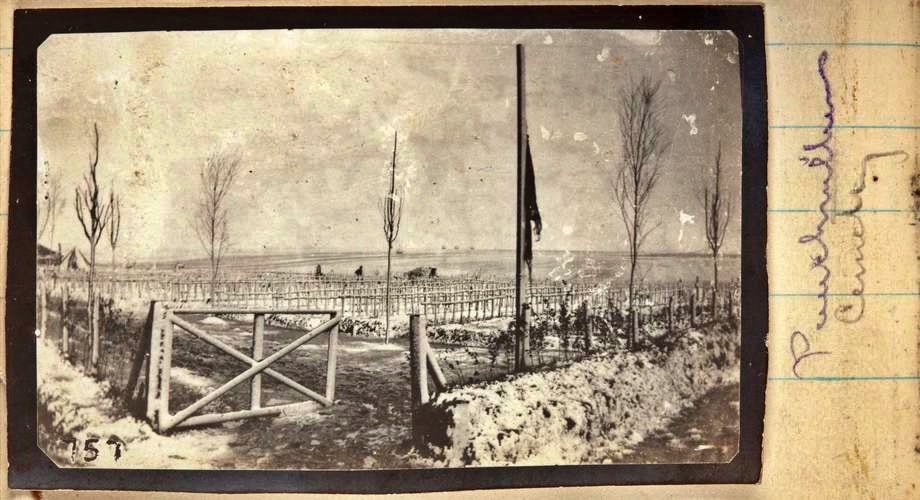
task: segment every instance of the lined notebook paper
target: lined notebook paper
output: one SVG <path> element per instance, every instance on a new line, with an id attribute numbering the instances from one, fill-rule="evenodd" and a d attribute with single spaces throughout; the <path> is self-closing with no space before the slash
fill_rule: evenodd
<path id="1" fill-rule="evenodd" d="M 918 254 L 920 235 L 916 177 L 920 174 L 917 159 L 920 125 L 918 65 L 920 58 L 920 9 L 916 2 L 767 2 L 766 15 L 769 123 L 768 266 L 770 293 L 769 371 L 767 397 L 763 486 L 759 490 L 798 496 L 807 491 L 882 498 L 916 498 L 920 481 L 920 392 Z"/>

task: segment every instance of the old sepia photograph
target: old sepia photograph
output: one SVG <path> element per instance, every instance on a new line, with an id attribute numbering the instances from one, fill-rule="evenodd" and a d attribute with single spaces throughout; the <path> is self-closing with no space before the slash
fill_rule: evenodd
<path id="1" fill-rule="evenodd" d="M 731 31 L 572 29 L 404 29 L 362 28 L 58 33 L 44 40 L 37 52 L 37 182 L 35 304 L 37 444 L 59 468 L 359 470 L 594 464 L 715 464 L 732 462 L 740 447 L 742 275 L 742 88 L 738 36 Z"/>

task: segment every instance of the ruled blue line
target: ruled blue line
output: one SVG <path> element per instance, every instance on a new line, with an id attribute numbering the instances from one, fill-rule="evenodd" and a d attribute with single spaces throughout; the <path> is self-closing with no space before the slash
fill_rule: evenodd
<path id="1" fill-rule="evenodd" d="M 834 129 L 875 129 L 898 130 L 920 130 L 920 125 L 905 125 L 883 124 L 865 124 L 839 125 L 835 124 Z M 769 125 L 769 129 L 824 129 L 827 125 L 813 125 L 791 124 L 782 124 L 780 125 Z"/>
<path id="2" fill-rule="evenodd" d="M 768 212 L 775 213 L 821 213 L 820 209 L 790 208 L 774 208 L 772 209 L 768 209 Z M 860 208 L 858 213 L 901 213 L 912 212 L 912 210 L 891 208 L 879 208 L 875 209 L 865 208 Z M 852 210 L 842 209 L 826 209 L 825 211 L 829 213 L 848 213 Z"/>
<path id="3" fill-rule="evenodd" d="M 860 42 L 855 42 L 767 42 L 765 46 L 772 47 L 814 47 L 827 46 L 850 47 L 878 47 L 901 48 L 920 48 L 920 43 L 916 42 Z"/>
<path id="4" fill-rule="evenodd" d="M 913 381 L 920 380 L 920 376 L 916 375 L 910 375 L 908 376 L 820 376 L 802 377 L 786 376 L 768 377 L 768 381 L 807 381 L 828 382 L 851 381 Z"/>
<path id="5" fill-rule="evenodd" d="M 874 293 L 867 292 L 860 294 L 864 297 L 920 297 L 920 292 L 876 292 Z M 817 297 L 820 295 L 816 292 L 803 293 L 791 292 L 776 292 L 774 293 L 769 293 L 769 297 L 774 298 L 785 298 L 808 297 Z M 853 294 L 840 292 L 841 293 L 827 293 L 827 297 L 835 297 L 839 296 L 844 297 L 848 297 L 853 296 Z"/>

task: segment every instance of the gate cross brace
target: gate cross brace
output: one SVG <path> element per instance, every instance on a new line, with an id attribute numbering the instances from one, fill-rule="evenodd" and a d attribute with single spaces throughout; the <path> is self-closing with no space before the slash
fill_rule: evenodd
<path id="1" fill-rule="evenodd" d="M 229 346 L 222 342 L 218 339 L 193 325 L 187 321 L 173 315 L 170 319 L 174 324 L 193 334 L 231 356 L 251 366 L 255 366 L 258 362 L 252 358 Z M 282 374 L 270 368 L 265 368 L 263 372 L 264 374 L 273 378 L 306 396 L 326 406 L 332 405 L 332 401 L 320 394 L 311 390 Z"/>
<path id="2" fill-rule="evenodd" d="M 170 416 L 167 405 L 162 404 L 158 417 L 158 428 L 160 432 L 168 430 L 186 421 L 186 425 L 216 422 L 225 420 L 278 413 L 284 408 L 291 405 L 239 411 L 231 414 L 212 414 L 189 418 L 193 414 L 233 388 L 260 373 L 264 373 L 305 395 L 325 405 L 332 405 L 331 400 L 310 390 L 276 371 L 268 368 L 274 362 L 316 337 L 328 332 L 331 336 L 341 319 L 333 312 L 333 317 L 274 353 L 258 362 L 224 343 L 188 322 L 178 317 L 171 311 L 167 311 L 165 320 L 199 337 L 240 361 L 250 365 L 248 369 L 184 409 Z M 168 391 L 164 396 L 168 398 Z"/>

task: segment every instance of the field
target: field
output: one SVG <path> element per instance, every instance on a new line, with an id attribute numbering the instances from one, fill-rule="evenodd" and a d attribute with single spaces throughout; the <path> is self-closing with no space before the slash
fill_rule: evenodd
<path id="1" fill-rule="evenodd" d="M 264 256 L 232 256 L 227 258 L 224 269 L 228 272 L 252 273 L 272 271 L 298 273 L 313 273 L 318 264 L 325 274 L 350 275 L 360 266 L 364 267 L 365 276 L 371 279 L 382 279 L 386 268 L 386 253 L 334 252 L 314 252 L 312 253 Z M 440 252 L 408 252 L 395 255 L 392 272 L 397 275 L 418 267 L 435 267 L 441 276 L 511 277 L 515 271 L 513 250 L 445 250 Z M 537 281 L 548 279 L 599 279 L 619 285 L 625 284 L 627 280 L 628 255 L 616 252 L 586 251 L 538 251 L 534 253 L 533 279 Z M 688 282 L 712 276 L 712 257 L 699 255 L 642 256 L 639 261 L 647 283 L 679 281 Z M 172 269 L 178 264 L 189 270 L 205 270 L 208 264 L 204 259 L 191 260 L 175 260 L 158 264 L 159 269 Z M 740 256 L 720 256 L 720 269 L 728 276 L 737 276 L 740 271 Z M 153 263 L 137 263 L 138 269 L 149 269 Z"/>
<path id="2" fill-rule="evenodd" d="M 384 288 L 373 280 L 327 274 L 321 278 L 293 271 L 333 261 L 328 256 L 302 257 L 273 262 L 272 271 L 248 272 L 246 265 L 265 266 L 265 261 L 234 260 L 215 290 L 216 301 L 208 305 L 209 287 L 192 262 L 180 270 L 102 272 L 97 288 L 102 296 L 99 362 L 92 364 L 86 305 L 85 276 L 78 273 L 41 274 L 38 322 L 44 335 L 40 347 L 40 430 L 46 450 L 62 465 L 105 465 L 74 462 L 72 451 L 54 437 L 64 435 L 80 439 L 111 434 L 130 444 L 118 467 L 233 468 L 388 468 L 440 466 L 434 450 L 420 443 L 414 431 L 408 331 L 409 314 L 428 316 L 427 338 L 448 386 L 440 390 L 432 379 L 427 384 L 432 396 L 441 396 L 496 382 L 515 380 L 513 353 L 513 283 L 507 275 L 475 276 L 465 273 L 431 279 L 395 280 L 391 296 L 391 341 L 383 340 Z M 269 376 L 262 375 L 261 406 L 291 405 L 282 414 L 157 433 L 145 417 L 150 329 L 148 314 L 151 300 L 162 300 L 181 320 L 245 355 L 252 355 L 253 315 L 183 313 L 187 309 L 219 307 L 232 310 L 312 308 L 339 313 L 335 397 L 330 407 L 310 400 Z M 631 359 L 624 332 L 628 329 L 627 296 L 616 280 L 582 272 L 593 257 L 581 254 L 555 271 L 545 264 L 538 269 L 548 275 L 528 286 L 534 311 L 528 336 L 527 373 L 549 375 L 612 356 L 611 364 Z M 735 285 L 726 283 L 716 295 L 695 279 L 694 270 L 707 277 L 705 258 L 689 257 L 684 265 L 662 258 L 669 268 L 682 268 L 687 280 L 642 285 L 637 302 L 640 349 L 649 368 L 633 365 L 636 377 L 660 362 L 663 380 L 675 378 L 681 357 L 695 353 L 693 370 L 736 371 L 738 337 L 735 328 L 741 310 Z M 737 391 L 727 390 L 732 380 L 721 374 L 702 385 L 678 386 L 667 395 L 686 395 L 670 403 L 650 397 L 656 407 L 670 408 L 669 418 L 654 418 L 648 438 L 615 434 L 597 452 L 566 455 L 565 462 L 660 462 L 676 456 L 722 460 L 730 457 L 737 432 Z M 173 415 L 241 373 L 248 366 L 176 325 L 171 351 L 169 407 Z M 274 362 L 272 368 L 321 395 L 327 382 L 327 333 Z M 311 316 L 267 315 L 262 358 L 270 356 L 323 321 Z M 250 383 L 242 383 L 196 412 L 221 414 L 250 408 Z M 471 266 L 469 258 L 455 254 L 401 264 L 406 268 L 418 263 Z M 366 271 L 374 269 L 370 256 L 342 255 L 339 266 L 363 262 Z M 538 455 L 525 460 L 552 463 L 552 457 Z M 479 465 L 479 459 L 463 460 L 459 465 Z M 712 420 L 728 406 L 730 415 Z"/>

